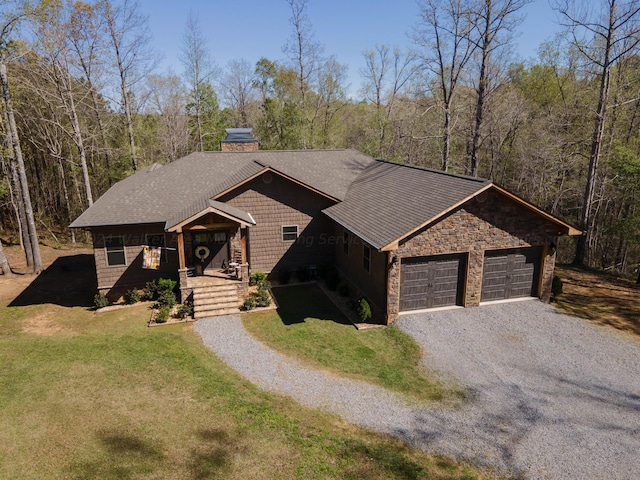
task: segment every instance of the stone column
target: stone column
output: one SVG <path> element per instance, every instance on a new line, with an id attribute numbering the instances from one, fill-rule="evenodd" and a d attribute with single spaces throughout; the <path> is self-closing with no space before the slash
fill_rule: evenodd
<path id="1" fill-rule="evenodd" d="M 399 311 L 400 281 L 400 258 L 396 255 L 396 251 L 387 252 L 387 268 L 388 272 L 387 279 L 387 300 L 385 320 L 387 325 L 393 322 L 397 318 Z M 394 257 L 397 261 L 393 261 Z"/>
<path id="2" fill-rule="evenodd" d="M 468 255 L 468 261 L 466 283 L 466 291 L 464 305 L 466 307 L 470 307 L 479 306 L 480 302 L 482 285 L 482 278 L 484 258 L 484 251 L 481 249 L 472 249 Z"/>

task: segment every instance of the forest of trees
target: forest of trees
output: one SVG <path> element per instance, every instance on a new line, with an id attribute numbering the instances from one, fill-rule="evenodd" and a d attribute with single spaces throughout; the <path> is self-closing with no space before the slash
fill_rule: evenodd
<path id="1" fill-rule="evenodd" d="M 228 127 L 250 127 L 263 149 L 353 148 L 378 158 L 487 178 L 586 231 L 579 240 L 565 239 L 559 248 L 560 260 L 640 277 L 640 2 L 636 0 L 554 1 L 563 31 L 540 47 L 536 62 L 507 62 L 526 0 L 419 0 L 420 14 L 407 29 L 413 41 L 411 50 L 376 44 L 362 53 L 365 67 L 359 71 L 362 86 L 355 98 L 347 95 L 347 70 L 315 40 L 307 0 L 286 0 L 290 13 L 291 37 L 283 47 L 284 61 L 263 58 L 254 65 L 241 58 L 217 68 L 214 55 L 194 14 L 189 17 L 181 37 L 181 74 L 159 72 L 147 20 L 133 0 L 5 0 L 0 7 L 0 75 L 3 99 L 0 103 L 0 234 L 5 242 L 21 242 L 36 273 L 42 269 L 37 238 L 54 235 L 60 241 L 86 240 L 85 235 L 69 231 L 68 224 L 117 181 L 156 162 L 167 163 L 196 150 L 217 150 Z"/>

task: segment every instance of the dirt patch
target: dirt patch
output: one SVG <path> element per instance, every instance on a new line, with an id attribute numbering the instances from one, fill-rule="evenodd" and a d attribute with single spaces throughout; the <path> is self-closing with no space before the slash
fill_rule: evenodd
<path id="1" fill-rule="evenodd" d="M 45 336 L 52 336 L 61 333 L 73 333 L 67 329 L 66 329 L 55 320 L 48 315 L 48 313 L 44 313 L 27 319 L 23 320 L 22 330 L 26 333 Z"/>
<path id="2" fill-rule="evenodd" d="M 8 305 L 22 293 L 37 279 L 41 277 L 51 279 L 46 285 L 46 289 L 52 297 L 68 293 L 69 289 L 65 282 L 56 281 L 48 270 L 53 264 L 61 258 L 74 256 L 79 259 L 84 258 L 86 263 L 86 255 L 93 255 L 93 249 L 87 245 L 83 244 L 67 245 L 55 248 L 47 245 L 40 246 L 42 260 L 45 271 L 40 275 L 34 275 L 31 268 L 27 266 L 24 253 L 18 244 L 7 246 L 3 244 L 5 254 L 15 275 L 11 279 L 0 275 L 0 305 Z M 85 281 L 91 276 L 95 277 L 95 273 L 86 272 L 85 264 L 78 266 L 78 270 L 83 270 L 83 275 L 75 275 L 74 278 L 78 278 L 78 282 Z M 65 270 L 75 262 L 68 260 L 63 262 Z M 38 287 L 41 291 L 45 288 Z M 43 276 L 46 272 L 50 274 Z"/>
<path id="3" fill-rule="evenodd" d="M 564 281 L 563 292 L 555 303 L 562 311 L 578 317 L 586 319 L 596 324 L 609 326 L 621 331 L 640 337 L 640 285 L 627 278 L 614 276 L 606 273 L 567 266 L 558 266 L 555 273 Z"/>

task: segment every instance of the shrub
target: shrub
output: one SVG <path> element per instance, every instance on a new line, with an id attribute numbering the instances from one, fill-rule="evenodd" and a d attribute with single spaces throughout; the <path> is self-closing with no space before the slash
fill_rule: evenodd
<path id="1" fill-rule="evenodd" d="M 370 306 L 368 302 L 365 298 L 361 298 L 358 303 L 357 307 L 356 312 L 361 322 L 365 322 L 372 317 L 372 314 Z"/>
<path id="2" fill-rule="evenodd" d="M 306 266 L 301 266 L 303 265 L 299 266 L 296 272 L 296 276 L 299 282 L 307 282 L 309 281 L 311 277 L 309 268 Z"/>
<path id="3" fill-rule="evenodd" d="M 258 292 L 256 296 L 256 300 L 257 306 L 262 307 L 266 307 L 270 305 L 271 303 L 271 298 L 270 294 L 268 290 L 263 290 Z"/>
<path id="4" fill-rule="evenodd" d="M 156 313 L 155 318 L 155 322 L 158 323 L 166 323 L 169 317 L 171 307 L 165 305 L 158 309 Z"/>
<path id="5" fill-rule="evenodd" d="M 101 293 L 99 293 L 94 296 L 94 304 L 96 309 L 102 308 L 107 306 L 111 303 L 105 295 Z"/>
<path id="6" fill-rule="evenodd" d="M 153 300 L 156 298 L 158 287 L 156 282 L 155 280 L 153 281 L 147 282 L 143 290 L 143 294 L 145 299 L 149 300 Z"/>
<path id="7" fill-rule="evenodd" d="M 169 279 L 160 278 L 157 283 L 157 288 L 158 294 L 159 296 L 161 292 L 173 292 L 177 284 L 177 281 Z"/>
<path id="8" fill-rule="evenodd" d="M 170 310 L 177 303 L 176 294 L 172 291 L 163 291 L 158 291 L 158 296 L 157 301 L 156 308 L 168 307 Z"/>
<path id="9" fill-rule="evenodd" d="M 250 280 L 249 282 L 251 286 L 254 286 L 258 284 L 258 283 L 267 279 L 267 274 L 263 272 L 255 272 L 250 275 Z"/>
<path id="10" fill-rule="evenodd" d="M 558 296 L 563 293 L 563 282 L 560 277 L 556 276 L 553 277 L 552 286 L 552 294 L 554 298 Z"/>
<path id="11" fill-rule="evenodd" d="M 288 284 L 291 278 L 291 272 L 288 268 L 284 268 L 278 271 L 278 279 L 280 284 L 284 285 Z"/>
<path id="12" fill-rule="evenodd" d="M 270 289 L 271 287 L 270 283 L 266 279 L 257 284 L 257 293 L 255 298 L 257 306 L 262 307 L 268 307 L 271 303 Z"/>
<path id="13" fill-rule="evenodd" d="M 248 297 L 247 297 L 244 302 L 243 304 L 243 308 L 248 311 L 254 309 L 256 306 L 256 301 L 255 297 L 252 295 Z"/>
<path id="14" fill-rule="evenodd" d="M 180 305 L 178 309 L 176 314 L 177 318 L 182 319 L 183 319 L 187 317 L 191 317 L 193 313 L 193 305 L 190 303 L 187 303 Z"/>
<path id="15" fill-rule="evenodd" d="M 259 292 L 267 290 L 270 290 L 271 286 L 270 282 L 268 280 L 264 279 L 257 283 L 257 291 Z"/>
<path id="16" fill-rule="evenodd" d="M 337 286 L 337 290 L 340 295 L 344 297 L 348 297 L 350 292 L 349 286 L 347 282 L 343 280 L 339 282 Z"/>
<path id="17" fill-rule="evenodd" d="M 128 291 L 125 295 L 125 303 L 131 305 L 137 303 L 141 300 L 139 292 L 137 289 L 133 289 Z"/>

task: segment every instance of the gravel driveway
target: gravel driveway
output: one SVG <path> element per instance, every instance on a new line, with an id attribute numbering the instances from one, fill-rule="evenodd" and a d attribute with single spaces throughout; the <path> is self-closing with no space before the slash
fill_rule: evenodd
<path id="1" fill-rule="evenodd" d="M 407 406 L 393 394 L 364 382 L 338 378 L 328 373 L 311 369 L 288 357 L 272 351 L 248 335 L 237 317 L 222 317 L 198 321 L 194 327 L 205 343 L 233 368 L 261 388 L 290 396 L 305 406 L 326 409 L 354 423 L 401 438 L 413 446 L 532 479 L 640 479 L 640 345 L 613 332 L 592 327 L 583 322 L 558 313 L 555 309 L 538 301 L 528 301 L 464 309 L 459 309 L 402 317 L 396 324 L 415 338 L 424 348 L 423 366 L 469 391 L 467 402 L 458 409 L 426 409 Z"/>

